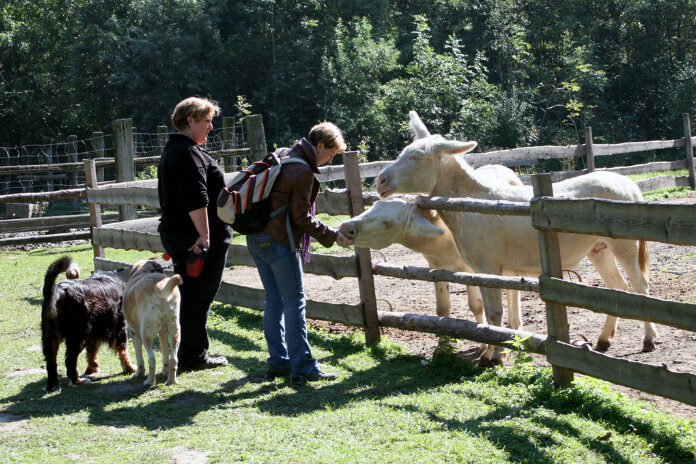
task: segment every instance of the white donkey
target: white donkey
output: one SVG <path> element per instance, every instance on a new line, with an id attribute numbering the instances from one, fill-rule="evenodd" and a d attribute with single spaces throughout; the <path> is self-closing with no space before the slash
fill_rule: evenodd
<path id="1" fill-rule="evenodd" d="M 431 269 L 441 269 L 457 272 L 461 271 L 472 272 L 461 257 L 451 233 L 435 210 L 420 210 L 414 203 L 397 198 L 377 201 L 370 209 L 340 225 L 340 230 L 345 236 L 354 240 L 356 245 L 373 249 L 381 249 L 393 244 L 397 243 L 422 254 Z M 448 282 L 435 282 L 436 312 L 439 317 L 451 317 L 451 303 Z M 519 292 L 515 290 L 507 290 L 508 312 L 508 325 L 516 330 L 522 327 L 519 301 Z M 467 298 L 469 307 L 478 323 L 485 324 L 483 302 L 479 288 L 475 286 L 467 286 Z M 481 351 L 487 350 L 487 344 L 482 344 Z"/>
<path id="2" fill-rule="evenodd" d="M 468 197 L 487 200 L 530 201 L 533 195 L 531 187 L 504 186 L 491 183 L 481 176 L 463 159 L 454 155 L 468 152 L 476 146 L 476 142 L 449 141 L 438 135 L 431 135 L 416 113 L 409 113 L 411 129 L 416 135 L 414 142 L 405 147 L 396 161 L 381 172 L 376 180 L 378 192 L 383 199 L 394 193 L 422 193 L 435 196 L 456 197 Z M 502 216 L 442 210 L 441 216 L 452 232 L 463 259 L 474 272 L 503 275 L 538 275 L 541 270 L 537 231 L 532 228 L 530 217 Z M 610 287 L 624 290 L 628 288 L 616 264 L 615 257 L 626 273 L 636 293 L 648 294 L 648 249 L 645 241 L 623 240 L 579 234 L 559 234 L 562 266 L 565 270 L 575 267 L 585 255 L 596 268 L 605 282 Z M 589 197 L 614 200 L 641 201 L 643 196 L 637 186 L 626 177 L 611 172 L 594 172 L 554 184 L 554 195 L 558 197 L 581 198 Z M 488 324 L 500 326 L 503 312 L 501 291 L 497 289 L 481 288 Z M 617 318 L 609 315 L 595 347 L 599 350 L 607 350 L 615 333 Z M 496 347 L 481 354 L 480 365 L 502 364 L 502 348 Z M 657 334 L 652 323 L 645 322 L 644 351 L 654 350 Z"/>
<path id="3" fill-rule="evenodd" d="M 340 229 L 343 234 L 355 241 L 356 245 L 373 249 L 381 249 L 393 244 L 397 243 L 422 254 L 431 269 L 443 269 L 455 272 L 462 271 L 471 272 L 470 268 L 463 261 L 450 231 L 435 210 L 421 210 L 413 203 L 398 199 L 377 201 L 369 210 L 341 224 Z M 477 169 L 477 173 L 487 176 L 493 182 L 505 183 L 509 185 L 523 185 L 513 170 L 501 165 L 486 165 Z M 451 317 L 451 303 L 448 282 L 435 282 L 436 308 L 437 316 Z M 521 328 L 521 320 L 519 308 L 519 292 L 512 289 L 507 292 L 508 308 L 508 325 L 516 329 Z M 469 307 L 479 324 L 484 323 L 483 312 L 483 302 L 478 286 L 467 286 L 467 297 Z"/>

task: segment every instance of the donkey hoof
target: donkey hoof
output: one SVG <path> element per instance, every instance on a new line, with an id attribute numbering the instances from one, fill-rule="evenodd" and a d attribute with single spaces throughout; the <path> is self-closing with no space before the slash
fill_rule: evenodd
<path id="1" fill-rule="evenodd" d="M 594 349 L 599 352 L 606 352 L 612 344 L 608 341 L 606 341 L 598 340 L 596 345 Z"/>
<path id="2" fill-rule="evenodd" d="M 481 356 L 478 361 L 478 365 L 481 367 L 486 368 L 498 366 L 502 366 L 503 365 L 503 361 L 501 358 L 493 356 L 494 357 L 489 358 L 482 356 Z"/>
<path id="3" fill-rule="evenodd" d="M 643 344 L 643 348 L 642 351 L 645 352 L 651 352 L 655 350 L 656 348 L 655 342 L 651 340 L 644 340 Z"/>

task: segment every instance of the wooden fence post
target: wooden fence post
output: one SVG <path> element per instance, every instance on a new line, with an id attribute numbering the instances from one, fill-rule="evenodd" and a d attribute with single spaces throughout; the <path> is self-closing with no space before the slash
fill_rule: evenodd
<path id="1" fill-rule="evenodd" d="M 102 226 L 101 207 L 99 203 L 92 203 L 88 202 L 91 226 L 93 248 L 94 250 L 94 257 L 105 258 L 104 247 L 100 245 L 94 245 L 93 240 L 93 228 L 98 228 Z M 95 166 L 95 161 L 91 159 L 84 160 L 84 164 L 86 183 L 86 190 L 89 189 L 97 188 L 97 176 Z"/>
<path id="2" fill-rule="evenodd" d="M 595 163 L 593 151 L 592 130 L 590 125 L 585 128 L 585 146 L 586 156 L 587 169 L 590 173 L 595 170 Z"/>
<path id="3" fill-rule="evenodd" d="M 222 118 L 222 132 L 223 140 L 222 149 L 224 150 L 236 148 L 235 119 L 236 118 L 227 116 Z M 231 172 L 238 169 L 234 158 L 228 156 L 223 158 L 224 162 L 223 168 L 225 172 Z"/>
<path id="4" fill-rule="evenodd" d="M 132 119 L 126 118 L 113 121 L 113 137 L 114 153 L 116 169 L 116 182 L 126 182 L 135 180 L 134 165 L 134 145 Z M 136 219 L 136 207 L 133 205 L 119 205 L 119 220 L 123 221 Z"/>
<path id="5" fill-rule="evenodd" d="M 77 135 L 69 135 L 67 138 L 66 149 L 66 153 L 68 156 L 70 162 L 78 162 L 77 145 L 76 147 Z M 77 171 L 72 171 L 69 175 L 69 188 L 78 188 L 78 175 Z M 79 198 L 72 198 L 72 209 L 73 213 L 77 213 L 79 210 Z"/>
<path id="6" fill-rule="evenodd" d="M 542 275 L 558 278 L 562 278 L 562 272 L 558 233 L 550 230 L 540 230 L 538 234 L 542 269 Z M 569 343 L 569 334 L 566 307 L 559 304 L 546 302 L 546 312 L 548 337 L 547 344 L 554 343 L 556 340 Z M 553 190 L 550 173 L 532 175 L 532 183 L 535 197 L 546 196 L 553 197 Z M 572 370 L 552 365 L 554 382 L 558 386 L 566 386 L 573 381 L 574 375 Z"/>
<path id="7" fill-rule="evenodd" d="M 47 165 L 53 164 L 54 159 L 53 158 L 54 152 L 53 139 L 50 137 L 44 137 L 43 145 L 45 146 L 46 162 Z M 46 186 L 46 191 L 55 191 L 54 178 L 54 173 L 50 171 L 47 175 Z"/>
<path id="8" fill-rule="evenodd" d="M 355 247 L 358 263 L 360 297 L 363 303 L 366 345 L 377 344 L 380 340 L 379 321 L 377 311 L 375 290 L 370 251 L 369 248 Z M 356 216 L 362 213 L 364 208 L 362 189 L 358 160 L 358 151 L 343 152 L 343 160 L 346 184 L 350 195 L 350 206 L 351 216 Z"/>
<path id="9" fill-rule="evenodd" d="M 94 152 L 94 158 L 105 158 L 103 132 L 99 131 L 95 131 L 92 135 L 92 144 Z M 97 182 L 104 182 L 104 167 L 100 167 L 96 169 L 97 177 Z"/>
<path id="10" fill-rule="evenodd" d="M 161 153 L 168 140 L 169 136 L 169 131 L 168 126 L 164 125 L 157 125 L 157 136 L 159 152 Z"/>
<path id="11" fill-rule="evenodd" d="M 0 166 L 11 166 L 9 151 L 5 147 L 0 147 L 2 151 L 0 154 Z M 10 193 L 10 176 L 2 176 L 0 179 L 3 179 L 0 183 L 0 194 L 6 194 Z"/>
<path id="12" fill-rule="evenodd" d="M 248 163 L 260 160 L 268 154 L 263 123 L 261 115 L 249 115 L 244 118 L 244 123 L 248 139 L 249 146 L 251 153 L 251 158 Z"/>
<path id="13" fill-rule="evenodd" d="M 682 115 L 684 132 L 685 140 L 684 138 L 685 143 L 686 157 L 688 169 L 689 183 L 692 190 L 696 189 L 696 178 L 694 170 L 693 149 L 691 138 L 690 118 L 688 113 L 683 113 Z"/>

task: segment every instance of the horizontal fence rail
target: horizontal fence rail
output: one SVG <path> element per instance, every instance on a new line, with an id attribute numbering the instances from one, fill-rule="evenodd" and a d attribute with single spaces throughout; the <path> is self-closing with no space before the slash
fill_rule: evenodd
<path id="1" fill-rule="evenodd" d="M 555 231 L 599 235 L 615 238 L 642 239 L 684 245 L 696 245 L 696 207 L 692 205 L 671 205 L 655 203 L 637 203 L 611 200 L 589 199 L 575 199 L 543 197 L 531 200 L 532 225 L 538 229 L 551 229 Z"/>

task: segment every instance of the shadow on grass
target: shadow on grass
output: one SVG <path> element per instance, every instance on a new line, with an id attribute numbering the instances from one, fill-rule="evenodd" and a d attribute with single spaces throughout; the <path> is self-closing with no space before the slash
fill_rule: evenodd
<path id="1" fill-rule="evenodd" d="M 487 413 L 466 421 L 458 421 L 443 417 L 432 411 L 426 411 L 430 421 L 440 424 L 443 430 L 454 431 L 465 431 L 473 435 L 485 436 L 500 449 L 508 452 L 510 461 L 529 462 L 552 464 L 557 462 L 557 458 L 545 450 L 568 446 L 568 438 L 573 438 L 588 450 L 603 457 L 605 461 L 614 464 L 629 464 L 637 461 L 625 457 L 622 450 L 609 439 L 590 437 L 575 425 L 570 417 L 566 420 L 564 414 L 585 418 L 589 421 L 602 423 L 607 428 L 627 435 L 634 434 L 640 436 L 650 447 L 650 454 L 661 458 L 668 462 L 694 462 L 696 457 L 692 451 L 679 444 L 676 440 L 655 430 L 647 420 L 627 415 L 617 402 L 608 400 L 595 392 L 581 388 L 554 389 L 548 368 L 545 373 L 538 370 L 519 375 L 513 372 L 506 372 L 503 378 L 493 379 L 501 386 L 517 383 L 538 386 L 527 400 L 512 407 L 505 398 L 497 402 L 485 394 L 473 392 L 466 395 L 485 404 L 490 408 Z M 413 406 L 392 406 L 391 409 L 423 414 L 422 410 Z M 524 421 L 531 425 L 507 424 L 517 419 Z M 553 415 L 543 411 L 553 411 Z"/>
<path id="2" fill-rule="evenodd" d="M 647 419 L 627 413 L 618 400 L 609 400 L 592 388 L 578 387 L 554 390 L 549 370 L 544 371 L 507 368 L 499 371 L 483 371 L 470 362 L 445 353 L 425 366 L 421 357 L 410 355 L 389 343 L 366 348 L 359 335 L 334 336 L 321 332 L 310 332 L 311 345 L 331 353 L 322 361 L 328 370 L 338 365 L 349 372 L 336 381 L 296 384 L 287 379 L 272 381 L 265 379 L 266 363 L 257 357 L 243 357 L 242 352 L 266 351 L 263 341 L 216 328 L 209 331 L 211 337 L 229 347 L 227 360 L 242 375 L 219 384 L 211 391 L 178 390 L 169 393 L 165 387 L 154 397 L 127 404 L 152 390 L 142 387 L 142 380 L 123 376 L 123 381 L 90 384 L 73 388 L 64 386 L 62 393 L 46 394 L 43 390 L 45 379 L 25 385 L 18 394 L 0 401 L 10 405 L 2 412 L 20 417 L 52 417 L 83 411 L 89 412 L 89 424 L 118 427 L 138 426 L 149 430 L 168 429 L 191 424 L 200 412 L 217 409 L 235 408 L 246 402 L 253 402 L 253 407 L 270 416 L 294 416 L 328 409 L 335 410 L 363 400 L 379 400 L 473 382 L 477 388 L 492 384 L 494 388 L 527 385 L 528 391 L 516 402 L 507 397 L 498 398 L 476 389 L 464 389 L 461 396 L 483 405 L 479 414 L 474 411 L 461 420 L 443 414 L 431 404 L 422 405 L 382 403 L 382 406 L 426 416 L 442 430 L 485 436 L 490 443 L 505 451 L 510 462 L 554 463 L 554 458 L 549 450 L 567 445 L 568 439 L 573 439 L 586 450 L 601 456 L 607 462 L 622 464 L 633 462 L 613 441 L 589 437 L 578 425 L 584 418 L 626 435 L 637 434 L 650 447 L 649 451 L 666 462 L 693 462 L 694 456 L 691 450 L 653 426 Z M 215 305 L 215 315 L 246 330 L 262 330 L 262 313 L 241 311 L 222 305 Z M 362 351 L 373 361 L 370 367 L 350 369 L 344 361 Z M 217 375 L 231 375 L 229 367 L 210 377 L 217 383 Z M 514 420 L 524 421 L 530 425 L 520 426 Z M 187 373 L 191 377 L 205 373 Z M 185 389 L 186 377 L 180 379 Z M 160 373 L 158 382 L 165 380 Z"/>

